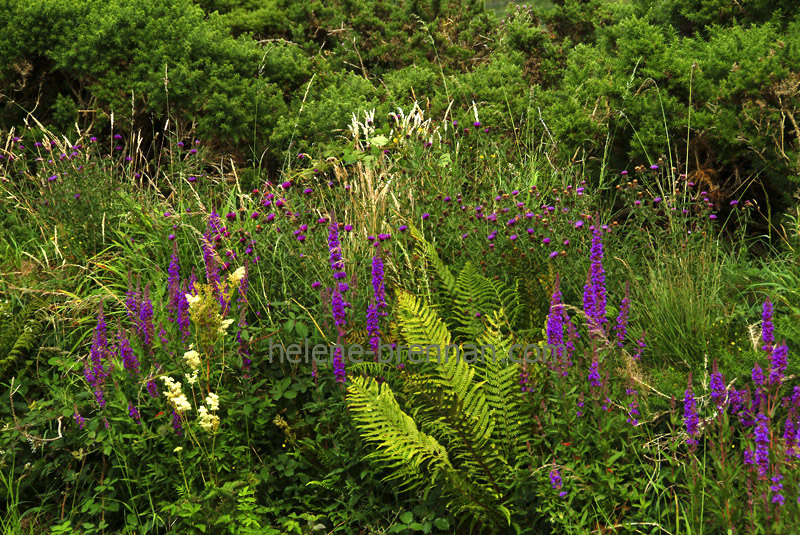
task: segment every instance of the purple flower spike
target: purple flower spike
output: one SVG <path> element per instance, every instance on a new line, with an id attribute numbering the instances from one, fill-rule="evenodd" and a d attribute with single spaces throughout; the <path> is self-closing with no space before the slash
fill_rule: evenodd
<path id="1" fill-rule="evenodd" d="M 689 437 L 687 441 L 688 445 L 696 446 L 699 442 L 693 437 L 697 436 L 699 420 L 696 410 L 696 403 L 692 387 L 692 374 L 690 371 L 688 379 L 688 386 L 684 396 L 684 423 Z"/>

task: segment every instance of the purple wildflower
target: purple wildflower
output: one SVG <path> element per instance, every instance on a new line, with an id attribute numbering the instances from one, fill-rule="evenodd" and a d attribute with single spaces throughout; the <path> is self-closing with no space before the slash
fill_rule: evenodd
<path id="1" fill-rule="evenodd" d="M 178 436 L 182 435 L 182 427 L 181 418 L 178 412 L 177 413 L 173 408 L 172 413 L 172 425 L 175 432 Z"/>
<path id="2" fill-rule="evenodd" d="M 633 426 L 638 426 L 639 421 L 638 416 L 640 415 L 638 401 L 638 392 L 634 389 L 628 388 L 625 393 L 631 398 L 631 402 L 628 405 L 628 417 L 627 422 Z"/>
<path id="3" fill-rule="evenodd" d="M 174 322 L 177 320 L 180 295 L 180 270 L 179 261 L 177 253 L 177 244 L 174 243 L 170 264 L 168 270 L 168 290 L 169 294 L 168 311 L 168 317 L 169 321 Z"/>
<path id="4" fill-rule="evenodd" d="M 156 398 L 159 397 L 158 388 L 156 382 L 152 379 L 152 375 L 150 378 L 147 383 L 147 389 L 148 393 L 152 398 Z"/>
<path id="5" fill-rule="evenodd" d="M 145 287 L 139 309 L 139 334 L 144 347 L 151 348 L 154 333 L 153 316 L 153 308 L 150 296 L 150 284 L 148 283 Z"/>
<path id="6" fill-rule="evenodd" d="M 597 388 L 602 386 L 600 373 L 599 372 L 599 363 L 596 357 L 594 357 L 591 364 L 590 369 L 588 376 L 591 386 Z"/>
<path id="7" fill-rule="evenodd" d="M 711 398 L 720 413 L 724 412 L 727 395 L 727 390 L 725 384 L 724 376 L 718 371 L 718 367 L 716 359 L 714 359 L 712 367 L 712 372 L 709 385 L 711 390 Z"/>
<path id="8" fill-rule="evenodd" d="M 334 272 L 334 279 L 341 279 L 346 277 L 341 252 L 338 229 L 338 223 L 334 222 L 332 217 L 332 221 L 329 227 L 328 241 L 331 267 Z"/>
<path id="9" fill-rule="evenodd" d="M 137 376 L 139 373 L 139 362 L 132 348 L 128 339 L 125 335 L 124 331 L 118 327 L 117 342 L 119 356 L 123 363 L 125 369 L 133 376 Z"/>
<path id="10" fill-rule="evenodd" d="M 770 486 L 770 490 L 772 494 L 771 502 L 781 506 L 785 504 L 785 498 L 782 493 L 783 485 L 780 481 L 784 478 L 780 473 L 776 473 L 771 479 L 772 485 Z"/>
<path id="11" fill-rule="evenodd" d="M 384 265 L 380 256 L 374 256 L 372 262 L 372 282 L 375 302 L 378 308 L 382 309 L 387 307 L 384 283 Z M 387 315 L 384 311 L 381 315 Z"/>
<path id="12" fill-rule="evenodd" d="M 797 448 L 797 429 L 796 425 L 797 411 L 793 406 L 789 412 L 784 423 L 784 429 L 783 438 L 786 449 L 786 461 L 790 462 L 793 457 L 800 457 L 800 452 Z"/>
<path id="13" fill-rule="evenodd" d="M 788 348 L 784 340 L 784 342 L 774 348 L 770 355 L 770 364 L 769 381 L 770 385 L 780 385 L 783 379 L 787 365 L 787 360 Z"/>
<path id="14" fill-rule="evenodd" d="M 559 497 L 565 497 L 567 494 L 567 492 L 562 490 L 563 484 L 562 478 L 559 470 L 556 469 L 551 470 L 549 475 L 551 484 L 553 490 L 559 491 Z"/>
<path id="15" fill-rule="evenodd" d="M 557 353 L 559 362 L 561 361 L 564 351 L 564 340 L 563 333 L 564 311 L 562 301 L 562 295 L 560 289 L 560 278 L 558 275 L 555 282 L 554 289 L 551 299 L 550 308 L 547 320 L 546 332 L 548 345 L 553 346 L 557 346 Z"/>
<path id="16" fill-rule="evenodd" d="M 83 430 L 85 426 L 86 422 L 83 416 L 79 413 L 77 409 L 76 408 L 73 416 L 77 425 L 78 425 L 79 429 Z"/>
<path id="17" fill-rule="evenodd" d="M 617 346 L 621 348 L 624 347 L 624 343 L 627 331 L 630 301 L 629 296 L 629 282 L 626 282 L 625 295 L 621 302 L 620 309 L 614 328 L 617 335 Z"/>
<path id="18" fill-rule="evenodd" d="M 769 448 L 770 444 L 769 431 L 769 419 L 762 411 L 756 417 L 755 440 L 756 444 L 755 455 L 755 462 L 758 468 L 759 478 L 764 479 L 769 471 Z"/>
<path id="19" fill-rule="evenodd" d="M 141 425 L 140 415 L 139 411 L 137 407 L 131 403 L 129 403 L 128 407 L 129 415 L 137 424 Z"/>
<path id="20" fill-rule="evenodd" d="M 772 351 L 774 340 L 774 327 L 772 319 L 773 317 L 773 305 L 769 299 L 762 305 L 762 339 L 764 343 L 763 349 L 768 352 Z"/>
<path id="21" fill-rule="evenodd" d="M 696 403 L 692 387 L 692 374 L 690 371 L 688 379 L 688 386 L 685 392 L 684 399 L 684 421 L 689 437 L 687 441 L 688 444 L 694 446 L 698 444 L 697 440 L 693 437 L 697 436 L 699 420 L 696 410 Z"/>

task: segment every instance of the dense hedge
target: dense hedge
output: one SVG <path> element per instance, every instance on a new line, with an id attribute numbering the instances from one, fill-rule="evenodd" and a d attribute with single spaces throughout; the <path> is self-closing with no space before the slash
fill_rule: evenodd
<path id="1" fill-rule="evenodd" d="M 152 137 L 171 119 L 180 136 L 191 130 L 244 163 L 257 161 L 274 170 L 287 155 L 334 143 L 354 112 L 375 107 L 379 118 L 415 99 L 425 104 L 431 115 L 441 117 L 453 101 L 452 116 L 466 116 L 474 100 L 484 121 L 500 131 L 548 125 L 563 161 L 576 158 L 589 167 L 619 169 L 662 161 L 682 171 L 700 171 L 731 197 L 756 180 L 780 196 L 797 186 L 800 161 L 800 23 L 795 2 L 750 2 L 734 10 L 730 2 L 561 0 L 550 10 L 517 7 L 498 20 L 480 2 L 352 0 L 331 2 L 176 0 L 168 2 L 119 0 L 101 1 L 7 0 L 6 25 L 0 29 L 0 127 L 19 125 L 27 112 L 63 131 L 74 131 L 75 122 L 84 131 L 108 136 L 112 111 L 117 129 L 141 130 Z"/>

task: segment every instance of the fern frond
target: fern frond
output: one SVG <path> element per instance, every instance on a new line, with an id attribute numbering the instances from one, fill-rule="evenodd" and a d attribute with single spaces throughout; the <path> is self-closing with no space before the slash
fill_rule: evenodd
<path id="1" fill-rule="evenodd" d="M 434 245 L 427 241 L 418 229 L 412 225 L 410 228 L 410 232 L 413 238 L 417 241 L 418 247 L 423 256 L 432 264 L 447 291 L 451 294 L 455 291 L 456 284 L 456 280 L 452 273 L 439 256 Z"/>

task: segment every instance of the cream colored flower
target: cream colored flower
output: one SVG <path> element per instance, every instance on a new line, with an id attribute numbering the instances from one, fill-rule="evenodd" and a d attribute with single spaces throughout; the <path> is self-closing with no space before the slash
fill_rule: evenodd
<path id="1" fill-rule="evenodd" d="M 217 415 L 209 414 L 205 406 L 201 406 L 198 410 L 198 424 L 205 430 L 209 432 L 215 431 L 218 428 L 220 421 L 219 417 Z"/>
<path id="2" fill-rule="evenodd" d="M 244 277 L 246 273 L 245 272 L 245 267 L 243 266 L 237 269 L 229 275 L 229 283 L 233 286 L 237 286 Z"/>
<path id="3" fill-rule="evenodd" d="M 199 295 L 186 294 L 186 298 L 190 308 L 193 308 L 197 305 L 202 301 L 202 297 Z"/>
<path id="4" fill-rule="evenodd" d="M 199 353 L 195 350 L 191 349 L 191 350 L 185 352 L 183 357 L 187 365 L 193 369 L 196 369 L 200 367 L 201 363 L 199 356 Z"/>
<path id="5" fill-rule="evenodd" d="M 193 370 L 193 371 L 191 375 L 189 374 L 185 374 L 186 379 L 188 384 L 192 386 L 197 383 L 198 377 L 198 371 L 197 369 Z"/>
<path id="6" fill-rule="evenodd" d="M 220 326 L 219 331 L 220 334 L 224 334 L 230 326 L 234 321 L 233 319 L 227 319 L 222 321 Z"/>
<path id="7" fill-rule="evenodd" d="M 205 400 L 208 405 L 210 410 L 214 411 L 218 410 L 219 406 L 219 399 L 218 395 L 210 391 Z"/>

